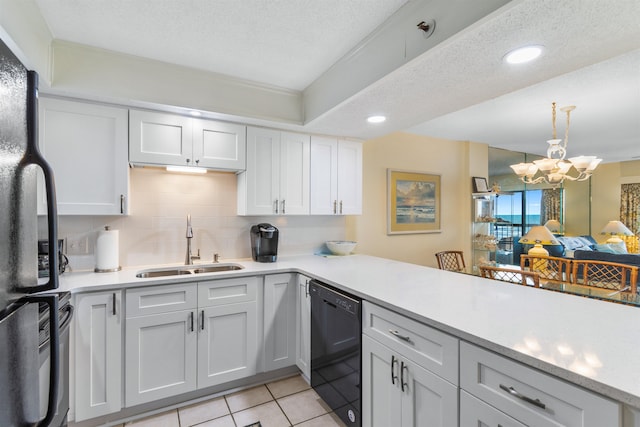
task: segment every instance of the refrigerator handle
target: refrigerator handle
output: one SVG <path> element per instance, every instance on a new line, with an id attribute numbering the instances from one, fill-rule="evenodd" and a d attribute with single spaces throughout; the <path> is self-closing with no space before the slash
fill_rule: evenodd
<path id="1" fill-rule="evenodd" d="M 23 163 L 38 165 L 42 170 L 44 176 L 47 201 L 47 209 L 49 252 L 49 280 L 44 284 L 27 288 L 25 291 L 31 293 L 57 289 L 58 287 L 58 277 L 59 259 L 57 229 L 57 205 L 53 170 L 41 154 L 38 145 L 38 74 L 34 71 L 28 71 L 27 88 L 27 148 Z"/>
<path id="2" fill-rule="evenodd" d="M 58 395 L 60 375 L 60 350 L 59 311 L 59 303 L 57 294 L 52 294 L 48 295 L 44 295 L 28 296 L 29 303 L 44 303 L 48 305 L 49 309 L 49 313 L 50 343 L 49 348 L 50 353 L 49 386 L 47 411 L 44 418 L 34 425 L 37 427 L 41 427 L 49 426 L 56 412 L 57 408 Z"/>

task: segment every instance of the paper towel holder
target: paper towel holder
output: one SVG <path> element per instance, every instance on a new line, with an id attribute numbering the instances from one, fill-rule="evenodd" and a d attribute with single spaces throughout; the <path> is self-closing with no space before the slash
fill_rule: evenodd
<path id="1" fill-rule="evenodd" d="M 118 266 L 118 267 L 106 269 L 100 269 L 96 267 L 94 270 L 94 272 L 98 273 L 102 273 L 115 272 L 119 271 L 123 268 L 120 266 Z M 110 230 L 110 226 L 106 225 L 104 228 L 105 231 L 109 231 Z"/>

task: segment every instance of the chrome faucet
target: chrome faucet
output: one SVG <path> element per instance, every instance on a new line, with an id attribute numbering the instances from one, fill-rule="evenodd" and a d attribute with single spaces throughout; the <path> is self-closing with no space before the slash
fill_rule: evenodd
<path id="1" fill-rule="evenodd" d="M 186 235 L 187 243 L 185 261 L 185 265 L 191 265 L 193 264 L 193 260 L 191 252 L 191 240 L 193 237 L 193 232 L 191 224 L 191 216 L 189 213 L 187 216 L 187 222 Z"/>

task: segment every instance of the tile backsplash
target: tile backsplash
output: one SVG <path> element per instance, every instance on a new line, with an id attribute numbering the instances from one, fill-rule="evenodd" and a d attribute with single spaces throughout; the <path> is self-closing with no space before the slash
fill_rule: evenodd
<path id="1" fill-rule="evenodd" d="M 65 250 L 69 258 L 72 270 L 86 270 L 95 268 L 95 245 L 97 232 L 106 226 L 119 231 L 119 253 L 120 263 L 123 267 L 184 262 L 186 249 L 186 216 L 191 213 L 193 230 L 192 249 L 193 254 L 200 250 L 201 262 L 211 262 L 214 253 L 219 253 L 221 260 L 251 258 L 249 230 L 252 225 L 263 222 L 271 223 L 279 229 L 279 255 L 312 253 L 323 248 L 323 241 L 345 239 L 346 217 L 338 216 L 285 216 L 245 217 L 236 215 L 236 177 L 235 173 L 209 172 L 204 175 L 190 175 L 170 173 L 158 168 L 132 168 L 130 172 L 130 216 L 59 216 L 59 237 L 66 240 Z M 41 217 L 39 221 L 39 235 L 46 235 L 46 225 Z"/>

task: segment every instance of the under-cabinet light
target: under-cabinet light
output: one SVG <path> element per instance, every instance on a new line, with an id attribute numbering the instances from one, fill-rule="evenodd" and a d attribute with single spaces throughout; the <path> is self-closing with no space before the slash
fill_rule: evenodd
<path id="1" fill-rule="evenodd" d="M 199 167 L 185 166 L 166 166 L 166 170 L 170 172 L 188 173 L 197 174 L 205 174 L 207 171 L 207 169 Z"/>

